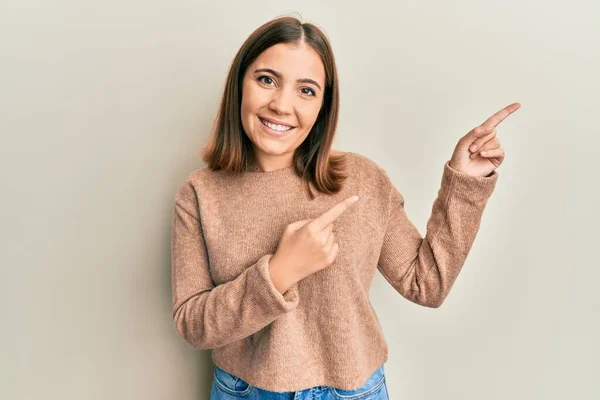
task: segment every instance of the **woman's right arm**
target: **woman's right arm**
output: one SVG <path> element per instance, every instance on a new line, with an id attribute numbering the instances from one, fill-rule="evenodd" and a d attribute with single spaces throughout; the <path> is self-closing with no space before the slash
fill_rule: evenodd
<path id="1" fill-rule="evenodd" d="M 272 254 L 265 254 L 236 278 L 217 286 L 213 283 L 210 273 L 207 253 L 199 216 L 197 198 L 194 188 L 188 180 L 176 192 L 172 223 L 171 250 L 171 264 L 174 325 L 178 333 L 182 337 L 196 349 L 209 349 L 219 347 L 240 340 L 253 334 L 284 314 L 296 308 L 299 302 L 297 283 L 286 285 L 287 289 L 284 294 L 281 293 L 272 278 L 269 264 Z"/>

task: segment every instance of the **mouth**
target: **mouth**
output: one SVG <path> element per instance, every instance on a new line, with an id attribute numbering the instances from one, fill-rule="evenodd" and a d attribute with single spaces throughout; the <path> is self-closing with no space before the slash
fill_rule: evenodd
<path id="1" fill-rule="evenodd" d="M 293 132 L 296 127 L 285 125 L 274 124 L 258 116 L 258 120 L 259 119 L 264 130 L 268 133 L 273 136 L 280 137 L 286 136 Z"/>

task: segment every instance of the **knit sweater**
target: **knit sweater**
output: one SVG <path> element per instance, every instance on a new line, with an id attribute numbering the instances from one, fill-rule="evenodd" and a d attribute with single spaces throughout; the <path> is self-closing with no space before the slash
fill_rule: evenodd
<path id="1" fill-rule="evenodd" d="M 330 386 L 347 390 L 359 389 L 374 371 L 387 361 L 388 349 L 379 320 L 369 299 L 369 291 L 376 269 L 406 299 L 422 306 L 435 308 L 440 306 L 450 291 L 473 244 L 486 203 L 496 184 L 499 175 L 496 170 L 488 177 L 475 177 L 455 170 L 445 163 L 437 196 L 423 238 L 404 212 L 404 199 L 383 168 L 364 155 L 345 151 L 349 176 L 340 192 L 330 195 L 317 192 L 317 198 L 310 199 L 305 185 L 292 166 L 272 171 L 249 170 L 237 177 L 203 167 L 190 173 L 175 194 L 171 242 L 173 318 L 177 333 L 195 349 L 211 349 L 211 358 L 216 365 L 256 387 L 277 392 L 301 390 L 316 386 Z M 286 225 L 299 220 L 317 217 L 341 201 L 357 193 L 361 198 L 332 223 L 339 251 L 333 263 L 295 283 L 283 294 L 276 289 L 267 266 Z"/>

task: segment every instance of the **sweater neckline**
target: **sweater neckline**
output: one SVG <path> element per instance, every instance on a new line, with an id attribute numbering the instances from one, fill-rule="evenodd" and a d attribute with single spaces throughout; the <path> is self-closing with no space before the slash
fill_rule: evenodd
<path id="1" fill-rule="evenodd" d="M 288 166 L 280 169 L 269 171 L 262 171 L 258 169 L 252 169 L 244 172 L 243 175 L 248 182 L 252 182 L 256 183 L 269 181 L 269 182 L 286 180 L 295 178 L 297 175 L 294 166 Z"/>
<path id="2" fill-rule="evenodd" d="M 270 171 L 264 171 L 260 170 L 258 166 L 255 162 L 251 162 L 249 168 L 245 172 L 246 176 L 259 177 L 267 177 L 285 175 L 292 173 L 294 173 L 295 169 L 293 164 L 289 166 Z"/>
<path id="3" fill-rule="evenodd" d="M 294 165 L 282 168 L 270 171 L 263 171 L 261 170 L 257 167 L 254 169 L 252 169 L 245 172 L 247 173 L 255 175 L 276 175 L 285 173 L 290 171 L 293 170 L 294 166 L 292 166 Z"/>

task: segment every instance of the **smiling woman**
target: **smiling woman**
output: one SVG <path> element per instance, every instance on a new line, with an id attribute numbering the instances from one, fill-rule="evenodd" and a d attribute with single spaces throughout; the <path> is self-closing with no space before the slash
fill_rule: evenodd
<path id="1" fill-rule="evenodd" d="M 269 22 L 254 31 L 241 47 L 231 66 L 213 135 L 203 155 L 207 165 L 190 173 L 175 195 L 172 235 L 173 320 L 178 333 L 196 349 L 210 349 L 216 367 L 210 400 L 241 398 L 262 399 L 389 399 L 383 366 L 388 358 L 388 348 L 381 325 L 368 296 L 376 269 L 405 298 L 425 307 L 441 307 L 464 263 L 479 227 L 483 210 L 499 175 L 475 176 L 453 169 L 460 168 L 471 140 L 461 142 L 461 159 L 444 165 L 441 183 L 424 238 L 404 212 L 404 198 L 383 168 L 362 154 L 332 151 L 331 147 L 337 125 L 339 97 L 336 68 L 329 43 L 323 33 L 313 25 L 286 16 Z M 489 119 L 490 128 L 506 117 L 512 108 Z M 471 135 L 483 141 L 489 130 L 478 129 Z M 317 195 L 307 196 L 304 185 L 316 187 Z"/>
<path id="2" fill-rule="evenodd" d="M 241 111 L 242 124 L 245 132 L 249 137 L 259 166 L 262 170 L 272 170 L 286 167 L 293 164 L 293 152 L 305 139 L 314 125 L 322 105 L 323 96 L 320 87 L 324 86 L 325 76 L 323 64 L 318 53 L 305 43 L 296 44 L 290 43 L 280 43 L 265 50 L 250 66 L 244 78 Z"/>
<path id="3" fill-rule="evenodd" d="M 264 24 L 251 34 L 241 47 L 229 70 L 218 114 L 212 134 L 203 151 L 202 157 L 209 169 L 238 175 L 246 171 L 257 171 L 267 172 L 292 167 L 297 175 L 303 178 L 312 198 L 311 184 L 319 192 L 330 194 L 339 192 L 346 177 L 346 159 L 331 150 L 338 122 L 339 92 L 336 66 L 331 46 L 325 34 L 313 24 L 303 23 L 294 17 L 279 17 Z"/>

